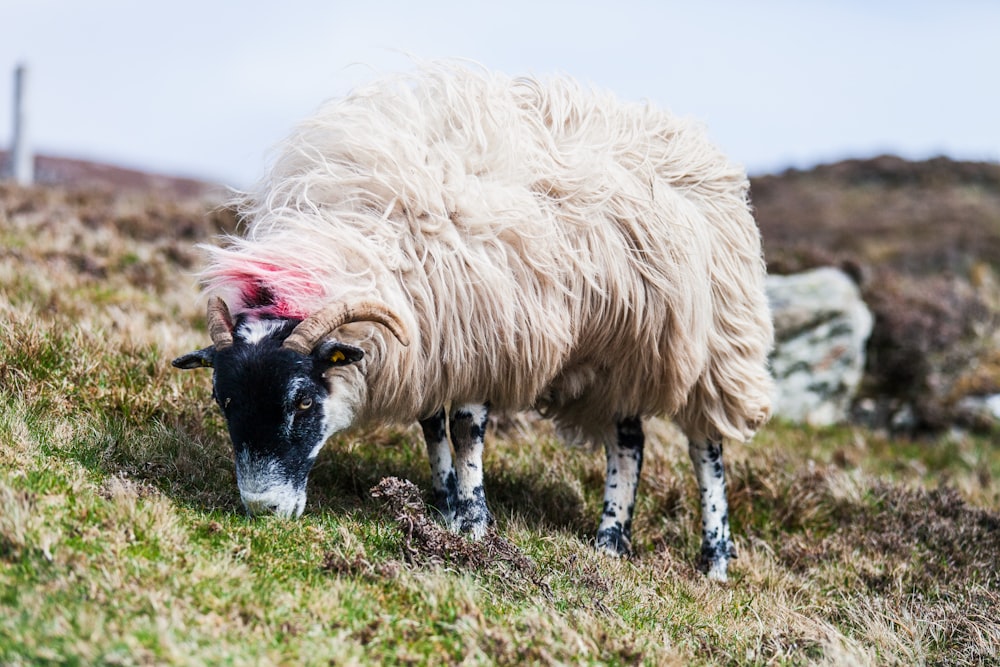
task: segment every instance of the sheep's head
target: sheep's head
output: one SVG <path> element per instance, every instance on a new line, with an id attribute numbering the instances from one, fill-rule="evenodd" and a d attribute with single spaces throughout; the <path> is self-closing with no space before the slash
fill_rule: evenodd
<path id="1" fill-rule="evenodd" d="M 362 397 L 363 381 L 359 364 L 366 354 L 361 348 L 333 339 L 332 334 L 337 328 L 351 322 L 370 321 L 386 326 L 405 346 L 408 341 L 400 319 L 382 304 L 370 302 L 329 307 L 302 321 L 277 318 L 256 319 L 242 314 L 234 323 L 226 303 L 215 296 L 208 304 L 208 323 L 213 345 L 176 358 L 172 364 L 180 369 L 213 368 L 213 395 L 226 419 L 233 446 L 238 486 L 244 506 L 251 513 L 273 512 L 285 516 L 300 516 L 305 506 L 307 477 L 323 444 L 333 434 L 351 425 Z"/>

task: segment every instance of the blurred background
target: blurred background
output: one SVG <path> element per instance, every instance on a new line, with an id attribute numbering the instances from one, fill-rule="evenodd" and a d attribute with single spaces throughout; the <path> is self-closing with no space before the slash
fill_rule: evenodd
<path id="1" fill-rule="evenodd" d="M 322 0 L 130 2 L 126 0 L 3 0 L 0 4 L 0 148 L 10 145 L 12 72 L 19 62 L 29 66 L 30 138 L 38 153 L 89 159 L 242 186 L 249 185 L 264 169 L 269 147 L 326 98 L 340 95 L 379 72 L 409 68 L 414 58 L 462 57 L 513 75 L 565 73 L 631 100 L 644 100 L 705 121 L 716 143 L 753 174 L 890 152 L 913 160 L 938 155 L 975 160 L 1000 160 L 1000 4 L 989 0 L 957 0 L 953 2 L 681 2 L 677 1 L 487 2 L 334 2 Z"/>

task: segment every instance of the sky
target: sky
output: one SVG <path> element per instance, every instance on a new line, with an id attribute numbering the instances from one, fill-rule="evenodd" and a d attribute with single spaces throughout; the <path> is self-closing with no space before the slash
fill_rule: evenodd
<path id="1" fill-rule="evenodd" d="M 711 138 L 753 175 L 849 158 L 894 153 L 914 160 L 943 154 L 959 159 L 1000 161 L 1000 2 L 993 0 L 910 1 L 662 1 L 426 0 L 300 0 L 224 2 L 213 0 L 0 0 L 0 147 L 8 147 L 12 132 L 13 69 L 20 63 L 28 65 L 27 114 L 30 142 L 39 153 L 96 160 L 170 174 L 197 177 L 246 188 L 265 172 L 272 146 L 328 98 L 338 97 L 381 73 L 412 69 L 414 59 L 461 58 L 513 75 L 568 75 L 630 101 L 646 101 L 704 122 Z"/>

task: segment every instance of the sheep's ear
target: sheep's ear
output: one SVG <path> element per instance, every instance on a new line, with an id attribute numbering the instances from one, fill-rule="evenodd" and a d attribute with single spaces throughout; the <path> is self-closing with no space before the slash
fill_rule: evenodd
<path id="1" fill-rule="evenodd" d="M 172 361 L 172 365 L 177 368 L 188 370 L 198 368 L 212 368 L 214 365 L 215 347 L 211 346 L 203 349 L 192 352 L 177 358 Z"/>
<path id="2" fill-rule="evenodd" d="M 358 362 L 365 356 L 365 352 L 360 348 L 336 341 L 330 340 L 319 344 L 313 351 L 312 356 L 317 362 L 331 366 L 342 366 Z"/>

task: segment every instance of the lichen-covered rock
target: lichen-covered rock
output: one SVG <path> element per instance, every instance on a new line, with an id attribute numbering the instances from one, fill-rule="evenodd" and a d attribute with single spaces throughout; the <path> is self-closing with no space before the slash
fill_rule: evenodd
<path id="1" fill-rule="evenodd" d="M 866 343 L 872 329 L 873 318 L 854 282 L 842 271 L 832 268 L 821 268 L 799 274 L 768 277 L 767 289 L 775 324 L 775 349 L 770 358 L 771 369 L 776 381 L 774 413 L 779 418 L 816 425 L 829 425 L 847 420 L 850 407 L 864 372 Z"/>

